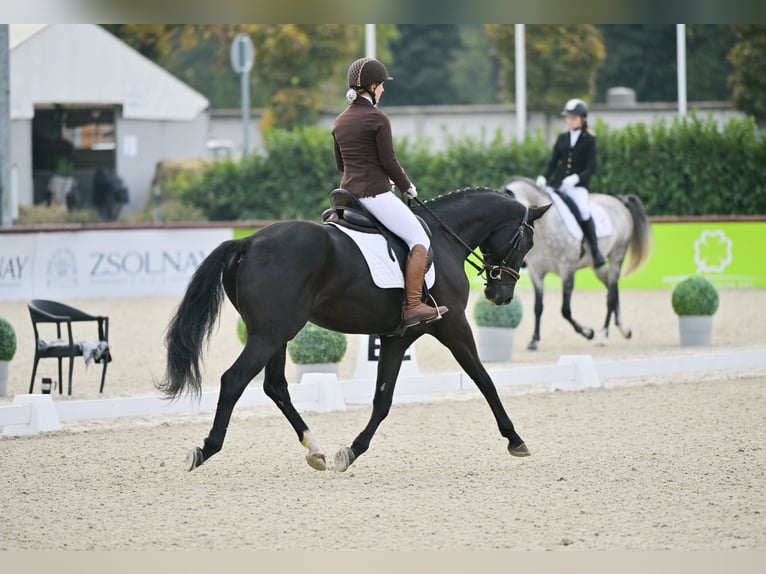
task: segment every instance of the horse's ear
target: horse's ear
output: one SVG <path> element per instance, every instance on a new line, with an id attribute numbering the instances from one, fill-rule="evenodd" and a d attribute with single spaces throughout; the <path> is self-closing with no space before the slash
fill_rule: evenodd
<path id="1" fill-rule="evenodd" d="M 528 221 L 531 223 L 543 216 L 548 210 L 552 204 L 548 204 L 540 207 L 536 206 L 530 206 L 529 211 Z"/>

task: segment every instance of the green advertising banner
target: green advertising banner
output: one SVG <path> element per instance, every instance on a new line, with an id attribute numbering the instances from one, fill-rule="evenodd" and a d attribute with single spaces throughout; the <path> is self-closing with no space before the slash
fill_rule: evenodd
<path id="1" fill-rule="evenodd" d="M 766 287 L 766 259 L 762 251 L 766 245 L 766 222 L 667 222 L 651 224 L 653 242 L 649 258 L 641 269 L 620 280 L 621 289 L 657 289 L 670 288 L 690 275 L 703 275 L 719 288 L 737 288 Z M 577 289 L 604 289 L 591 269 L 583 269 L 577 272 L 575 283 Z M 466 272 L 473 288 L 483 288 L 484 283 L 471 266 L 466 264 Z M 557 276 L 550 274 L 546 277 L 545 286 L 560 287 L 562 282 Z M 519 287 L 532 287 L 527 271 L 522 270 L 522 276 Z"/>

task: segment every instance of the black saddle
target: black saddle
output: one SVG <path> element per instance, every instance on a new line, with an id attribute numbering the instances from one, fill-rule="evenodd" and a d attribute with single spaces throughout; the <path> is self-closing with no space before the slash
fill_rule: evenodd
<path id="1" fill-rule="evenodd" d="M 403 273 L 409 249 L 407 245 L 403 240 L 388 229 L 368 211 L 355 195 L 344 189 L 339 188 L 332 191 L 330 195 L 330 208 L 325 210 L 322 214 L 322 223 L 331 223 L 365 233 L 381 234 L 386 239 L 389 255 L 392 260 L 398 260 Z M 422 218 L 415 215 L 430 239 L 432 235 L 429 226 Z M 429 245 L 427 268 L 430 268 L 432 260 L 432 249 Z"/>

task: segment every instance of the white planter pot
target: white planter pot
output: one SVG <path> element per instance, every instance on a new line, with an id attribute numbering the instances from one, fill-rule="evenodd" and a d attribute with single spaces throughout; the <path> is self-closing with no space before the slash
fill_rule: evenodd
<path id="1" fill-rule="evenodd" d="M 8 385 L 9 361 L 0 361 L 0 396 L 6 396 L 7 394 Z"/>
<path id="2" fill-rule="evenodd" d="M 512 360 L 512 355 L 515 329 L 509 328 L 487 327 L 478 327 L 478 350 L 481 361 L 489 362 L 507 362 Z"/>
<path id="3" fill-rule="evenodd" d="M 681 346 L 708 346 L 712 345 L 712 329 L 713 315 L 701 315 L 699 316 L 679 316 L 679 322 L 680 342 Z"/>
<path id="4" fill-rule="evenodd" d="M 296 377 L 299 383 L 305 373 L 333 373 L 338 375 L 339 371 L 339 363 L 321 363 L 317 364 L 296 364 Z"/>

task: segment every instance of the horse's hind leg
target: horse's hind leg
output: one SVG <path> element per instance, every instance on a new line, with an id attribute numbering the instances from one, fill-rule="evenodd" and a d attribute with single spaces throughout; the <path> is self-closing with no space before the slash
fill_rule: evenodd
<path id="1" fill-rule="evenodd" d="M 629 340 L 632 336 L 632 331 L 629 326 L 625 325 L 622 318 L 619 300 L 618 279 L 617 279 L 609 286 L 608 297 L 608 308 L 614 312 L 615 323 L 623 336 Z"/>
<path id="2" fill-rule="evenodd" d="M 341 448 L 335 455 L 335 471 L 344 472 L 359 456 L 368 450 L 371 439 L 379 426 L 389 413 L 392 402 L 395 385 L 404 355 L 408 347 L 417 339 L 419 335 L 414 336 L 394 337 L 382 337 L 378 366 L 377 377 L 371 417 L 367 425 L 354 441 L 350 447 Z"/>
<path id="3" fill-rule="evenodd" d="M 251 336 L 235 363 L 222 375 L 219 393 L 219 398 L 212 428 L 202 448 L 197 448 L 191 451 L 187 459 L 188 471 L 193 470 L 221 450 L 233 410 L 236 403 L 249 383 L 262 369 L 274 351 L 274 347 L 265 345 Z"/>
<path id="4" fill-rule="evenodd" d="M 573 272 L 568 273 L 563 280 L 563 292 L 562 309 L 561 311 L 564 318 L 572 325 L 576 332 L 582 335 L 586 338 L 590 340 L 594 338 L 594 332 L 592 328 L 581 326 L 573 317 L 571 311 L 571 298 L 574 287 L 574 270 Z"/>
<path id="5" fill-rule="evenodd" d="M 311 467 L 317 470 L 326 470 L 326 458 L 323 451 L 313 436 L 308 427 L 292 403 L 285 374 L 286 352 L 286 343 L 273 355 L 267 364 L 263 386 L 265 394 L 271 398 L 295 430 L 302 445 L 308 449 L 306 460 Z"/>
<path id="6" fill-rule="evenodd" d="M 528 350 L 533 351 L 538 349 L 538 344 L 540 340 L 540 330 L 541 318 L 543 310 L 544 280 L 545 274 L 538 275 L 533 273 L 530 273 L 534 288 L 535 296 L 534 311 L 535 309 L 535 325 L 533 337 L 527 347 Z"/>

